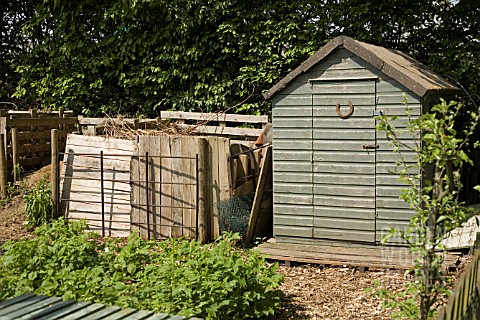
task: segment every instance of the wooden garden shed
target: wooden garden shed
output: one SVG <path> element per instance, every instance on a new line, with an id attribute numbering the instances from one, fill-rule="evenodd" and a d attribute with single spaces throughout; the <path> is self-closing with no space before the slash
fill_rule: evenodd
<path id="1" fill-rule="evenodd" d="M 293 243 L 357 242 L 361 244 L 377 244 L 388 226 L 402 227 L 408 224 L 412 212 L 399 197 L 401 186 L 397 175 L 390 173 L 399 157 L 392 151 L 384 132 L 375 131 L 376 121 L 374 117 L 381 114 L 399 116 L 395 123 L 399 127 L 405 127 L 405 102 L 412 110 L 413 117 L 429 111 L 430 107 L 441 98 L 451 98 L 460 91 L 457 87 L 404 53 L 361 42 L 345 36 L 340 36 L 329 42 L 264 94 L 264 98 L 272 100 L 273 120 L 274 234 L 276 242 Z M 406 159 L 413 161 L 414 154 L 406 152 Z"/>

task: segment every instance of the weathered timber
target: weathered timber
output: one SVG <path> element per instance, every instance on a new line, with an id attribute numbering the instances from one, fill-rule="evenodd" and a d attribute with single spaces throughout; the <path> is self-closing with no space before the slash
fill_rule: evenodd
<path id="1" fill-rule="evenodd" d="M 198 219 L 197 223 L 198 227 L 198 240 L 205 244 L 208 240 L 209 228 L 209 221 L 206 209 L 207 205 L 206 200 L 206 179 L 207 158 L 207 154 L 208 143 L 206 139 L 200 138 L 202 139 L 198 139 L 198 187 L 197 185 L 198 191 Z"/>
<path id="2" fill-rule="evenodd" d="M 5 137 L 3 133 L 0 133 L 0 191 L 3 199 L 7 198 L 7 165 L 6 154 L 4 138 Z"/>
<path id="3" fill-rule="evenodd" d="M 261 161 L 261 168 L 256 189 L 253 203 L 249 219 L 247 230 L 244 241 L 247 246 L 253 241 L 255 236 L 261 236 L 262 234 L 259 230 L 267 228 L 268 229 L 272 227 L 273 220 L 272 219 L 273 212 L 264 212 L 264 216 L 260 217 L 260 211 L 262 203 L 264 200 L 265 193 L 267 192 L 266 187 L 271 187 L 271 181 L 267 180 L 272 177 L 271 170 L 271 147 L 267 147 L 264 158 Z M 269 220 L 267 216 L 270 216 Z"/>
<path id="4" fill-rule="evenodd" d="M 239 114 L 213 113 L 197 113 L 193 112 L 171 111 L 161 111 L 160 117 L 163 121 L 163 119 L 175 119 L 190 120 L 209 121 L 230 122 L 253 123 L 257 123 L 262 124 L 268 122 L 268 116 L 241 115 Z"/>
<path id="5" fill-rule="evenodd" d="M 127 236 L 130 232 L 130 218 L 131 208 L 130 165 L 131 157 L 138 153 L 135 143 L 131 141 L 100 137 L 90 137 L 75 135 L 68 135 L 61 180 L 60 207 L 62 214 L 71 219 L 86 219 L 89 225 L 93 227 L 98 231 L 102 231 L 100 227 L 104 225 L 106 230 L 105 234 L 111 236 Z M 100 158 L 102 150 L 105 155 L 120 154 L 125 156 L 119 157 L 103 157 L 103 194 L 99 188 L 102 176 Z M 100 212 L 104 212 L 105 221 L 102 223 Z"/>
<path id="6" fill-rule="evenodd" d="M 59 181 L 60 173 L 59 162 L 58 129 L 52 129 L 51 134 L 51 144 L 50 142 L 51 148 L 51 193 L 52 201 L 54 204 L 54 218 L 56 218 L 60 215 L 60 211 L 58 207 L 59 201 Z"/>
<path id="7" fill-rule="evenodd" d="M 13 177 L 15 183 L 19 180 L 19 165 L 20 167 L 19 160 L 19 152 L 18 129 L 16 128 L 12 128 L 11 131 L 11 137 L 12 135 L 11 142 L 12 155 L 13 167 Z"/>

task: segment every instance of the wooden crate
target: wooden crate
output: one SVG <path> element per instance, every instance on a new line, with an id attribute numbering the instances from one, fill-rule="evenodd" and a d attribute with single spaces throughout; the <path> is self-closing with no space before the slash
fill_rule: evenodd
<path id="1" fill-rule="evenodd" d="M 7 164 L 7 168 L 9 175 L 13 176 L 12 172 L 15 164 L 26 170 L 34 169 L 50 163 L 51 148 L 50 143 L 51 129 L 59 129 L 59 147 L 62 151 L 65 147 L 66 135 L 74 131 L 77 123 L 77 117 L 73 116 L 73 111 L 56 111 L 42 112 L 34 110 L 26 111 L 14 111 L 0 110 L 0 133 L 4 134 L 5 149 Z"/>

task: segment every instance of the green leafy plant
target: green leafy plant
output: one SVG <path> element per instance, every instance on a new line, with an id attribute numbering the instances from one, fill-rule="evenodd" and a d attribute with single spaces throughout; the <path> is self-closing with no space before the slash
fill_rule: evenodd
<path id="1" fill-rule="evenodd" d="M 16 177 L 20 177 L 21 175 L 24 171 L 23 167 L 19 164 L 17 163 L 14 168 L 12 174 L 18 176 Z"/>
<path id="2" fill-rule="evenodd" d="M 465 150 L 473 144 L 470 139 L 477 127 L 479 120 L 479 113 L 464 109 L 464 105 L 453 101 L 449 102 L 442 100 L 431 108 L 431 112 L 412 118 L 411 111 L 407 106 L 406 112 L 408 119 L 405 130 L 396 129 L 397 117 L 380 116 L 377 129 L 384 131 L 400 159 L 393 173 L 398 174 L 400 179 L 406 186 L 401 193 L 401 197 L 415 212 L 410 221 L 409 227 L 403 230 L 394 229 L 383 239 L 384 243 L 394 236 L 400 236 L 409 246 L 411 251 L 418 255 L 415 272 L 416 279 L 413 283 L 416 289 L 416 297 L 419 303 L 419 318 L 426 319 L 433 316 L 440 297 L 446 293 L 445 278 L 442 274 L 443 255 L 438 253 L 444 250 L 442 242 L 446 234 L 466 221 L 474 213 L 458 198 L 462 189 L 461 170 L 464 165 L 473 163 L 469 158 Z M 404 132 L 410 137 L 408 142 L 401 138 Z M 407 154 L 414 155 L 413 160 L 408 158 Z"/>
<path id="3" fill-rule="evenodd" d="M 18 193 L 17 185 L 11 182 L 8 182 L 7 184 L 7 188 L 6 197 L 5 197 L 2 199 L 0 199 L 0 206 L 4 206 L 11 202 L 13 197 Z"/>
<path id="4" fill-rule="evenodd" d="M 51 190 L 44 177 L 37 185 L 34 189 L 26 192 L 24 196 L 26 216 L 26 225 L 31 228 L 39 226 L 49 222 L 52 218 L 53 213 L 54 209 L 54 205 L 51 196 Z"/>
<path id="5" fill-rule="evenodd" d="M 170 239 L 160 242 L 146 240 L 132 234 L 127 240 L 101 239 L 97 233 L 85 232 L 85 222 L 68 222 L 60 218 L 49 225 L 43 225 L 35 230 L 36 238 L 7 243 L 2 248 L 5 252 L 0 258 L 0 301 L 27 292 L 56 296 L 83 301 L 93 301 L 111 305 L 152 310 L 156 312 L 174 313 L 185 316 L 194 316 L 210 319 L 229 319 L 262 318 L 274 315 L 280 304 L 280 292 L 277 290 L 283 279 L 277 272 L 278 265 L 267 265 L 256 250 L 240 250 L 233 245 L 240 238 L 234 234 L 225 234 L 214 243 L 206 245 L 184 239 Z"/>
<path id="6" fill-rule="evenodd" d="M 383 301 L 382 303 L 382 307 L 387 309 L 387 308 L 392 310 L 390 317 L 393 319 L 414 319 L 418 318 L 419 310 L 418 310 L 417 287 L 413 282 L 405 282 L 406 288 L 403 292 L 394 293 L 381 286 L 381 283 L 378 279 L 373 282 L 374 287 L 365 289 L 365 292 L 370 293 L 372 297 L 376 297 Z"/>

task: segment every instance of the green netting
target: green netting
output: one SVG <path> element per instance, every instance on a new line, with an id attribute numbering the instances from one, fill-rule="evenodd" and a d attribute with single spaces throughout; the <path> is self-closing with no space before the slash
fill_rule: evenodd
<path id="1" fill-rule="evenodd" d="M 228 231 L 233 232 L 238 232 L 241 236 L 245 235 L 248 225 L 249 217 L 253 202 L 254 197 L 254 193 L 243 196 L 238 196 L 230 198 L 230 199 L 218 202 L 216 204 L 218 211 L 220 232 Z"/>

